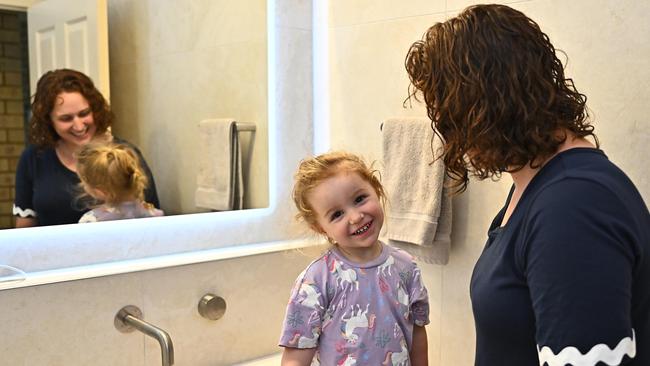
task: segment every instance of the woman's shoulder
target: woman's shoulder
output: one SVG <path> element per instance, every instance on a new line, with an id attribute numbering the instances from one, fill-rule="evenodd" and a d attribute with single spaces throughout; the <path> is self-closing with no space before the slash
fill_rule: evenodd
<path id="1" fill-rule="evenodd" d="M 53 147 L 49 147 L 41 148 L 37 146 L 32 144 L 28 144 L 23 150 L 21 154 L 21 158 L 26 159 L 24 158 L 31 159 L 38 159 L 51 158 L 55 156 Z"/>

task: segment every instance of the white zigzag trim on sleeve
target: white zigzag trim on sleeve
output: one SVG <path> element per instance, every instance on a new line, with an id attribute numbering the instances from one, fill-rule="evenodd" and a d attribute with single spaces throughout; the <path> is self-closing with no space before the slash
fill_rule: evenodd
<path id="1" fill-rule="evenodd" d="M 568 364 L 575 366 L 592 366 L 600 362 L 610 366 L 619 365 L 624 356 L 627 355 L 631 358 L 634 358 L 636 354 L 636 343 L 634 329 L 632 329 L 632 337 L 624 337 L 612 351 L 606 344 L 597 344 L 587 353 L 583 355 L 576 347 L 570 346 L 563 348 L 556 356 L 548 346 L 543 346 L 540 351 L 539 345 L 537 346 L 540 365 L 544 365 L 545 361 L 550 366 L 564 366 Z"/>
<path id="2" fill-rule="evenodd" d="M 18 215 L 23 218 L 28 217 L 28 216 L 35 217 L 37 216 L 36 212 L 31 209 L 26 209 L 24 210 L 14 204 L 13 207 L 13 215 Z"/>

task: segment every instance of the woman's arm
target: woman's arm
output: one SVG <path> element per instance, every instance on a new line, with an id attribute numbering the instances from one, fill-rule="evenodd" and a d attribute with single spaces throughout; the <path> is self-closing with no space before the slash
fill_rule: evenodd
<path id="1" fill-rule="evenodd" d="M 426 331 L 425 327 L 421 326 L 414 325 L 413 332 L 412 346 L 411 349 L 410 354 L 411 366 L 428 366 L 428 344 Z"/>
<path id="2" fill-rule="evenodd" d="M 301 349 L 297 348 L 285 347 L 282 357 L 281 364 L 283 366 L 309 366 L 311 363 L 316 350 L 316 348 L 311 348 Z"/>
<path id="3" fill-rule="evenodd" d="M 33 179 L 34 161 L 34 147 L 28 146 L 22 153 L 17 167 L 15 179 L 15 189 L 13 213 L 15 217 L 15 227 L 20 228 L 33 227 L 39 225 L 35 215 L 33 203 L 34 185 Z"/>
<path id="4" fill-rule="evenodd" d="M 37 222 L 35 218 L 27 217 L 24 218 L 20 217 L 16 217 L 16 222 L 15 227 L 17 228 L 21 228 L 32 227 L 37 226 Z"/>

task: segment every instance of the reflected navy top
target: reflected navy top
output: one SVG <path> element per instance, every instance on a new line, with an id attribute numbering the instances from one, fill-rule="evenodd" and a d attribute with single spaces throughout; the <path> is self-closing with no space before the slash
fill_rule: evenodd
<path id="1" fill-rule="evenodd" d="M 487 243 L 474 269 L 470 289 L 476 327 L 476 365 L 485 366 L 559 365 L 587 366 L 600 365 L 650 366 L 650 214 L 640 194 L 625 174 L 607 159 L 601 150 L 587 148 L 576 148 L 558 154 L 543 167 L 529 184 L 506 225 L 500 227 L 508 202 L 495 218 L 489 230 Z"/>
<path id="2" fill-rule="evenodd" d="M 78 186 L 80 181 L 76 173 L 65 167 L 58 158 L 54 148 L 48 148 L 40 150 L 31 144 L 23 151 L 18 164 L 16 176 L 16 186 L 13 214 L 22 217 L 36 217 L 39 226 L 77 223 L 83 214 L 90 209 L 76 198 L 80 192 Z M 145 191 L 145 200 L 159 209 L 159 202 L 153 176 L 140 151 L 134 145 L 115 137 L 113 142 L 125 144 L 135 151 L 140 160 L 141 165 L 149 181 L 149 186 Z"/>

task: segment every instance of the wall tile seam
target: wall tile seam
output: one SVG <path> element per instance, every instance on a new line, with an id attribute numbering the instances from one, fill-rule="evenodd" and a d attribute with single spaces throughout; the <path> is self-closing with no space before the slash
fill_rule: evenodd
<path id="1" fill-rule="evenodd" d="M 385 23 L 396 22 L 418 18 L 420 18 L 438 15 L 445 15 L 447 11 L 443 10 L 444 11 L 426 13 L 414 15 L 410 15 L 398 17 L 390 18 L 384 18 L 380 19 L 348 24 L 336 25 L 330 25 L 330 29 L 337 29 L 358 27 L 368 25 L 375 25 Z M 529 1 L 531 0 L 524 0 Z"/>
<path id="2" fill-rule="evenodd" d="M 446 14 L 447 16 L 451 15 L 449 14 L 450 12 L 452 17 L 456 15 L 466 8 L 472 5 L 477 5 L 481 3 L 472 3 L 459 8 L 446 8 Z M 532 2 L 537 1 L 539 0 L 512 0 L 510 1 L 505 1 L 499 2 L 499 4 L 506 5 L 514 4 Z"/>

